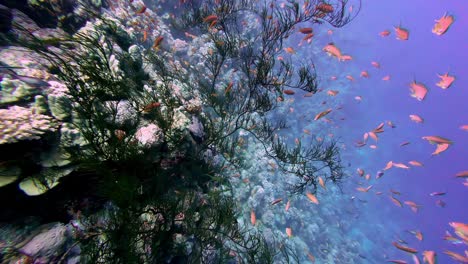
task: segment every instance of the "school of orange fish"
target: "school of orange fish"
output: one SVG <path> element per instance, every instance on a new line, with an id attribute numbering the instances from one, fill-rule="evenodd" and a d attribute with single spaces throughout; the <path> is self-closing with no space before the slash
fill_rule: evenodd
<path id="1" fill-rule="evenodd" d="M 451 222 L 447 224 L 452 228 L 455 235 L 447 230 L 443 239 L 451 242 L 468 244 L 468 223 Z M 132 10 L 139 16 L 146 16 L 149 22 L 145 19 L 137 21 L 133 23 L 142 33 L 141 41 L 146 42 L 153 26 L 157 25 L 158 21 L 148 16 L 146 6 L 142 5 L 140 8 Z M 391 120 L 379 123 L 376 128 L 364 133 L 362 139 L 355 142 L 356 147 L 365 147 L 368 143 L 369 137 L 376 142 L 379 140 L 379 134 L 384 132 L 385 125 L 392 129 L 397 128 Z M 451 140 L 438 135 L 428 135 L 421 138 L 436 146 L 432 155 L 438 155 L 444 152 L 453 144 Z M 420 161 L 412 160 L 406 163 L 388 161 L 383 169 L 377 172 L 376 180 L 382 177 L 384 172 L 393 168 L 407 169 L 424 166 Z M 446 33 L 454 21 L 453 15 L 444 14 L 441 18 L 436 20 L 432 28 L 433 33 L 440 36 Z M 427 95 L 428 90 L 425 84 L 413 80 L 409 85 L 409 95 L 419 101 L 423 101 Z M 342 62 L 353 60 L 352 56 L 348 54 L 343 54 L 339 47 L 333 43 L 329 43 L 323 48 L 324 52 Z M 390 190 L 389 200 L 398 207 L 408 206 L 416 214 L 421 206 L 413 201 L 400 201 L 395 197 L 401 193 L 395 190 Z M 399 241 L 394 241 L 390 243 L 397 249 L 410 254 L 415 264 L 421 263 L 415 248 L 403 244 Z M 436 74 L 441 80 L 434 85 L 446 90 L 452 85 L 456 78 L 448 73 Z M 314 30 L 309 27 L 302 27 L 298 29 L 298 34 L 304 35 L 297 47 L 303 46 L 304 42 L 311 44 L 314 37 Z M 442 252 L 459 263 L 468 263 L 468 249 L 461 253 L 446 250 Z M 394 27 L 394 33 L 397 40 L 406 41 L 410 39 L 410 31 L 399 25 Z M 437 252 L 432 250 L 427 250 L 422 252 L 423 263 L 436 264 Z M 316 114 L 312 120 L 316 121 L 320 120 L 330 122 L 325 116 L 342 108 L 338 107 L 335 109 L 329 108 Z M 218 22 L 218 16 L 210 15 L 202 19 L 211 30 Z M 333 11 L 333 6 L 322 2 L 317 7 L 324 15 Z M 454 176 L 460 179 L 463 185 L 468 186 L 468 171 L 461 171 Z M 161 36 L 156 36 L 153 42 L 152 48 L 158 51 L 165 38 Z M 358 176 L 371 181 L 371 173 L 366 173 L 362 168 L 357 168 Z M 314 205 L 320 206 L 318 198 L 313 194 L 307 191 L 306 196 Z M 369 194 L 375 184 L 366 187 L 358 186 L 355 191 Z M 424 123 L 424 118 L 416 114 L 409 115 L 410 120 L 416 123 Z M 257 223 L 257 218 L 254 209 L 250 209 L 250 222 L 254 227 Z M 387 29 L 377 34 L 381 37 L 386 39 L 393 33 Z M 411 231 L 419 241 L 423 240 L 423 234 L 420 230 Z M 286 47 L 282 49 L 289 55 L 297 54 L 293 47 Z M 363 70 L 360 74 L 360 78 L 370 78 L 368 70 Z M 288 226 L 285 230 L 287 237 L 293 237 L 293 230 Z M 326 191 L 325 182 L 322 177 L 318 177 L 319 185 Z M 408 262 L 403 260 L 393 259 L 386 262 L 403 264 Z M 336 90 L 329 90 L 326 95 L 337 96 L 340 92 Z M 380 69 L 380 63 L 373 60 L 370 64 L 376 69 Z M 271 202 L 271 206 L 284 202 L 281 197 Z M 295 90 L 285 89 L 284 95 L 295 95 Z M 194 39 L 198 37 L 185 31 L 186 38 Z M 315 257 L 308 251 L 307 256 L 311 262 L 315 262 Z M 289 211 L 292 201 L 288 200 L 285 206 L 285 211 Z M 446 192 L 432 192 L 430 196 L 441 196 Z M 391 81 L 391 76 L 386 74 L 381 81 Z M 357 81 L 353 76 L 347 74 L 346 78 L 350 81 Z M 468 124 L 459 126 L 461 130 L 468 131 Z M 231 92 L 232 82 L 225 89 L 225 93 Z M 353 98 L 358 102 L 362 101 L 362 96 L 357 95 Z M 444 207 L 444 202 L 438 199 L 437 204 Z M 307 93 L 303 97 L 312 97 L 314 93 Z M 406 146 L 411 142 L 405 141 L 399 146 Z M 374 143 L 368 146 L 373 149 L 378 148 Z M 331 81 L 337 80 L 337 76 L 330 76 Z M 304 134 L 311 134 L 310 130 L 304 129 Z M 384 193 L 376 190 L 375 195 L 381 195 Z M 327 30 L 328 35 L 334 34 L 332 30 Z M 277 60 L 283 60 L 283 56 L 278 56 Z M 111 1 L 110 9 L 115 10 Z M 285 101 L 281 96 L 277 101 Z M 290 113 L 295 110 L 291 106 Z M 300 141 L 296 138 L 296 145 Z M 353 11 L 351 5 L 349 12 Z M 318 137 L 318 141 L 323 140 Z"/>
<path id="2" fill-rule="evenodd" d="M 448 230 L 443 239 L 452 243 L 468 245 L 468 224 L 457 222 L 451 222 L 447 225 L 453 228 L 454 235 Z M 363 139 L 355 142 L 355 147 L 363 147 L 367 145 L 369 137 L 377 142 L 379 138 L 378 134 L 383 133 L 385 124 L 390 128 L 396 128 L 392 121 L 386 121 L 381 123 L 374 129 L 363 134 Z M 438 155 L 447 150 L 453 143 L 451 140 L 438 135 L 428 135 L 420 138 L 436 146 L 435 150 L 431 155 Z M 431 32 L 439 36 L 446 33 L 454 21 L 453 15 L 444 14 L 440 19 L 436 19 Z M 409 85 L 409 95 L 419 101 L 423 101 L 427 95 L 428 90 L 425 84 L 413 80 Z M 394 168 L 409 169 L 412 167 L 423 167 L 422 163 L 415 160 L 407 161 L 408 165 L 400 162 L 388 161 L 386 165 L 382 170 L 377 172 L 376 180 L 383 176 L 384 171 Z M 335 58 L 339 61 L 348 61 L 353 59 L 352 55 L 343 54 L 341 50 L 333 43 L 329 43 L 322 50 L 327 54 Z M 413 201 L 404 201 L 403 203 L 395 197 L 401 193 L 395 190 L 390 190 L 389 198 L 392 203 L 399 207 L 407 206 L 416 214 L 421 206 Z M 410 246 L 401 244 L 407 242 L 403 241 L 393 241 L 391 244 L 397 249 L 411 254 L 414 263 L 417 264 L 421 263 L 420 259 L 417 254 L 418 250 Z M 441 80 L 434 84 L 442 89 L 447 89 L 452 85 L 456 78 L 448 73 L 436 74 Z M 468 249 L 463 253 L 459 253 L 447 250 L 442 251 L 458 263 L 468 263 Z M 394 32 L 397 40 L 405 41 L 409 40 L 410 34 L 409 30 L 400 25 L 394 27 Z M 426 250 L 422 252 L 422 260 L 424 263 L 435 264 L 437 261 L 437 253 L 433 250 Z M 307 34 L 301 41 L 298 46 L 302 46 L 304 40 L 311 44 L 313 33 L 312 28 L 300 28 L 298 33 Z M 324 117 L 334 111 L 331 107 L 325 110 L 316 114 L 313 120 L 317 121 L 322 118 L 329 123 L 331 121 Z M 468 187 L 468 171 L 462 171 L 453 176 L 462 180 L 464 186 Z M 410 120 L 416 123 L 424 123 L 424 118 L 416 114 L 409 115 Z M 319 199 L 313 194 L 307 191 L 306 196 L 312 203 L 319 205 Z M 364 177 L 367 181 L 371 180 L 371 174 L 365 173 L 363 169 L 359 168 L 357 170 L 359 177 Z M 366 187 L 359 186 L 355 189 L 359 192 L 367 193 L 372 189 L 373 184 Z M 423 241 L 423 233 L 418 230 L 410 231 L 419 241 Z M 391 30 L 384 30 L 377 35 L 384 38 L 391 35 Z M 409 262 L 403 260 L 393 259 L 386 262 L 404 264 Z M 283 50 L 290 54 L 297 54 L 293 47 L 288 47 Z M 363 78 L 370 78 L 368 71 L 363 70 L 359 76 Z M 328 90 L 326 95 L 335 96 L 340 92 L 336 90 Z M 251 214 L 251 222 L 254 226 L 256 222 L 255 212 L 252 209 Z M 445 192 L 431 192 L 429 196 L 438 196 L 445 195 Z M 371 65 L 380 70 L 380 62 L 371 61 Z M 326 189 L 323 179 L 319 176 L 319 185 L 324 189 Z M 285 95 L 292 95 L 296 93 L 292 90 L 284 90 Z M 306 255 L 314 263 L 315 257 L 310 252 Z M 288 237 L 292 237 L 292 230 L 288 227 L 286 233 Z M 436 204 L 442 207 L 446 205 L 442 200 L 438 200 Z M 459 129 L 468 131 L 468 125 L 461 125 Z M 355 81 L 354 76 L 348 75 L 345 77 L 350 81 Z M 273 205 L 279 203 L 283 200 L 280 198 L 270 203 Z M 390 81 L 390 75 L 387 75 L 381 79 L 384 81 Z M 359 102 L 362 100 L 362 96 L 355 96 L 355 100 Z M 405 146 L 411 143 L 406 141 L 400 144 L 400 146 Z M 304 128 L 303 133 L 310 135 L 310 131 Z M 381 195 L 384 193 L 376 190 L 375 195 Z M 288 210 L 290 206 L 290 201 L 288 201 L 285 210 Z M 373 149 L 378 147 L 372 143 L 369 147 Z M 331 76 L 331 80 L 337 80 L 337 76 Z M 333 34 L 332 30 L 328 30 L 329 35 Z M 313 94 L 307 94 L 303 97 L 309 97 Z M 299 141 L 296 137 L 296 145 Z M 277 58 L 282 60 L 282 57 Z"/>

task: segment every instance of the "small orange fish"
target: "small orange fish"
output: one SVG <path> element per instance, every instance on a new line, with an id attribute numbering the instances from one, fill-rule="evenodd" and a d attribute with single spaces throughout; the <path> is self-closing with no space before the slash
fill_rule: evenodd
<path id="1" fill-rule="evenodd" d="M 323 49 L 329 56 L 333 56 L 339 59 L 343 56 L 342 55 L 340 49 L 335 46 L 334 43 L 328 43 Z"/>
<path id="2" fill-rule="evenodd" d="M 321 112 L 314 117 L 314 120 L 317 120 L 325 116 L 331 112 L 332 110 L 331 108 L 326 110 L 322 112 Z"/>
<path id="3" fill-rule="evenodd" d="M 324 182 L 323 178 L 319 176 L 318 178 L 319 182 L 319 184 L 322 188 L 326 190 L 325 182 Z"/>
<path id="4" fill-rule="evenodd" d="M 336 90 L 330 90 L 326 92 L 328 93 L 327 94 L 331 96 L 335 96 L 340 92 Z"/>
<path id="5" fill-rule="evenodd" d="M 363 192 L 367 192 L 374 186 L 371 185 L 367 187 L 366 188 L 362 187 L 360 187 L 356 188 L 357 191 Z"/>
<path id="6" fill-rule="evenodd" d="M 255 213 L 253 209 L 252 208 L 250 214 L 250 218 L 252 225 L 254 225 L 255 227 L 256 221 L 256 217 Z"/>
<path id="7" fill-rule="evenodd" d="M 437 155 L 447 150 L 450 145 L 450 144 L 443 143 L 441 144 L 437 144 L 436 150 L 430 155 Z"/>
<path id="8" fill-rule="evenodd" d="M 410 95 L 420 101 L 424 100 L 425 97 L 428 91 L 428 90 L 425 85 L 421 83 L 416 83 L 418 82 L 414 81 L 410 84 L 410 90 L 411 94 Z"/>
<path id="9" fill-rule="evenodd" d="M 392 196 L 390 196 L 391 201 L 396 205 L 399 207 L 402 207 L 402 205 L 400 201 Z"/>
<path id="10" fill-rule="evenodd" d="M 341 61 L 349 61 L 353 59 L 353 57 L 349 55 L 343 55 L 338 59 Z"/>
<path id="11" fill-rule="evenodd" d="M 393 163 L 393 167 L 395 167 L 405 169 L 409 169 L 409 167 L 402 163 Z"/>
<path id="12" fill-rule="evenodd" d="M 396 35 L 396 39 L 401 40 L 408 40 L 409 38 L 409 31 L 407 29 L 403 28 L 400 26 L 396 27 L 394 27 Z"/>
<path id="13" fill-rule="evenodd" d="M 292 90 L 287 89 L 282 92 L 285 94 L 289 95 L 293 95 L 296 93 Z"/>
<path id="14" fill-rule="evenodd" d="M 390 75 L 387 75 L 383 77 L 382 80 L 385 81 L 389 81 L 390 79 Z"/>
<path id="15" fill-rule="evenodd" d="M 271 201 L 271 205 L 274 205 L 279 203 L 282 202 L 283 199 L 281 198 L 277 198 L 279 199 L 275 199 L 272 203 Z"/>
<path id="16" fill-rule="evenodd" d="M 300 33 L 305 34 L 309 34 L 313 33 L 313 29 L 309 27 L 305 28 L 300 28 L 299 31 Z"/>
<path id="17" fill-rule="evenodd" d="M 382 170 L 387 170 L 391 168 L 392 166 L 393 168 L 393 161 L 389 161 L 386 165 L 386 167 Z"/>
<path id="18" fill-rule="evenodd" d="M 413 114 L 408 116 L 410 117 L 410 119 L 415 122 L 418 123 L 423 123 L 424 121 L 425 120 L 421 117 L 417 115 Z"/>
<path id="19" fill-rule="evenodd" d="M 283 49 L 288 53 L 293 54 L 295 54 L 296 53 L 294 49 L 291 47 L 287 47 Z"/>
<path id="20" fill-rule="evenodd" d="M 441 89 L 446 89 L 450 87 L 454 81 L 455 79 L 455 77 L 453 76 L 451 76 L 447 73 L 443 75 L 437 75 L 437 76 L 442 79 L 436 84 L 437 86 L 443 88 Z"/>
<path id="21" fill-rule="evenodd" d="M 374 131 L 369 131 L 368 134 L 370 137 L 376 141 L 378 141 L 378 137 Z"/>
<path id="22" fill-rule="evenodd" d="M 154 109 L 160 106 L 162 104 L 158 102 L 152 102 L 154 103 L 150 103 L 143 107 L 142 112 L 147 113 L 151 112 Z"/>
<path id="23" fill-rule="evenodd" d="M 363 169 L 359 168 L 357 170 L 359 176 L 362 177 L 365 173 Z"/>
<path id="24" fill-rule="evenodd" d="M 159 49 L 159 47 L 161 43 L 164 38 L 165 37 L 159 36 L 155 39 L 153 46 L 154 49 Z"/>
<path id="25" fill-rule="evenodd" d="M 421 138 L 424 139 L 428 141 L 432 144 L 452 144 L 453 142 L 448 139 L 438 136 L 425 136 Z"/>
<path id="26" fill-rule="evenodd" d="M 290 202 L 289 199 L 285 207 L 285 211 L 288 211 L 290 207 Z"/>
<path id="27" fill-rule="evenodd" d="M 468 131 L 468 125 L 463 125 L 459 127 L 461 130 Z"/>
<path id="28" fill-rule="evenodd" d="M 203 19 L 203 22 L 207 23 L 211 23 L 217 21 L 218 17 L 216 15 L 212 14 L 213 15 L 209 15 Z"/>
<path id="29" fill-rule="evenodd" d="M 468 171 L 462 171 L 458 173 L 456 175 L 457 178 L 468 178 Z"/>
<path id="30" fill-rule="evenodd" d="M 439 20 L 435 20 L 436 23 L 433 28 L 432 31 L 434 34 L 439 35 L 439 36 L 444 34 L 454 22 L 454 18 L 452 15 L 448 15 L 448 17 L 446 12 Z"/>
<path id="31" fill-rule="evenodd" d="M 468 257 L 466 257 L 462 255 L 451 251 L 445 250 L 444 253 L 446 254 L 456 261 L 463 263 L 468 263 Z"/>
<path id="32" fill-rule="evenodd" d="M 412 160 L 413 161 L 409 161 L 408 163 L 413 166 L 422 166 L 424 165 L 420 162 Z"/>
<path id="33" fill-rule="evenodd" d="M 143 32 L 142 42 L 146 42 L 148 35 L 147 31 L 145 29 Z"/>
<path id="34" fill-rule="evenodd" d="M 392 242 L 393 245 L 397 248 L 403 251 L 414 254 L 418 252 L 416 249 L 401 245 L 396 242 Z"/>
<path id="35" fill-rule="evenodd" d="M 285 230 L 288 237 L 292 237 L 292 229 L 289 227 L 287 227 L 286 230 Z"/>
<path id="36" fill-rule="evenodd" d="M 362 100 L 362 96 L 356 96 L 353 98 L 359 102 L 363 101 Z"/>
<path id="37" fill-rule="evenodd" d="M 307 254 L 308 259 L 313 263 L 315 263 L 315 258 L 309 251 Z"/>
<path id="38" fill-rule="evenodd" d="M 390 35 L 392 33 L 388 30 L 385 30 L 381 32 L 378 34 L 382 37 L 386 37 Z"/>
<path id="39" fill-rule="evenodd" d="M 373 61 L 372 60 L 371 65 L 376 68 L 380 68 L 380 64 L 377 62 Z"/>
<path id="40" fill-rule="evenodd" d="M 360 77 L 367 78 L 369 78 L 369 75 L 367 71 L 363 71 L 360 73 Z"/>
<path id="41" fill-rule="evenodd" d="M 114 130 L 114 133 L 118 140 L 121 141 L 125 138 L 126 134 L 126 132 L 122 130 L 118 129 Z"/>
<path id="42" fill-rule="evenodd" d="M 311 202 L 317 204 L 319 204 L 319 202 L 315 195 L 311 194 L 313 193 L 307 192 L 306 195 Z"/>
<path id="43" fill-rule="evenodd" d="M 324 13 L 332 13 L 334 10 L 333 6 L 329 4 L 325 3 L 321 2 L 323 3 L 318 4 L 315 8 L 320 11 Z"/>
<path id="44" fill-rule="evenodd" d="M 420 206 L 421 208 L 421 205 L 419 205 L 412 201 L 405 201 L 404 203 L 409 206 L 410 206 L 411 210 L 415 213 L 417 213 Z"/>
<path id="45" fill-rule="evenodd" d="M 436 253 L 433 251 L 424 251 L 423 254 L 423 261 L 428 263 L 429 264 L 436 264 Z"/>

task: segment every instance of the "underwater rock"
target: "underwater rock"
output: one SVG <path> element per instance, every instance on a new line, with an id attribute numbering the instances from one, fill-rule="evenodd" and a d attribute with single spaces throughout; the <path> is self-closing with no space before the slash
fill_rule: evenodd
<path id="1" fill-rule="evenodd" d="M 192 136 L 197 143 L 201 143 L 203 140 L 205 133 L 204 134 L 204 129 L 202 124 L 198 119 L 197 117 L 193 116 L 192 117 L 192 122 L 189 126 L 188 128 Z"/>
<path id="2" fill-rule="evenodd" d="M 29 100 L 32 95 L 39 93 L 39 90 L 29 85 L 28 84 L 17 79 L 15 79 L 8 75 L 5 75 L 0 83 L 1 88 L 0 95 L 0 104 L 12 103 L 24 100 Z"/>
<path id="3" fill-rule="evenodd" d="M 136 133 L 135 136 L 139 142 L 140 143 L 146 147 L 154 147 L 160 144 L 164 141 L 164 136 L 163 132 L 157 125 L 153 124 L 149 124 L 149 125 L 139 128 Z"/>
<path id="4" fill-rule="evenodd" d="M 123 101 L 109 101 L 105 102 L 106 107 L 111 109 L 115 109 L 116 111 L 115 119 L 113 120 L 112 121 L 112 116 L 108 117 L 107 121 L 110 122 L 114 121 L 113 122 L 117 125 L 121 127 L 129 125 L 130 126 L 135 126 L 138 119 L 138 114 L 136 110 L 134 108 L 129 101 L 125 100 Z"/>
<path id="5" fill-rule="evenodd" d="M 69 123 L 63 123 L 60 129 L 61 139 L 61 144 L 64 146 L 84 146 L 88 144 L 86 140 L 84 139 L 79 131 L 76 127 Z"/>
<path id="6" fill-rule="evenodd" d="M 18 106 L 12 106 L 7 109 L 0 109 L 0 144 L 13 143 L 24 140 L 40 139 L 41 135 L 47 132 L 51 132 L 56 131 L 57 125 L 50 116 L 34 113 L 31 109 Z"/>
<path id="7" fill-rule="evenodd" d="M 48 107 L 47 102 L 45 97 L 41 95 L 37 95 L 34 97 L 33 112 L 39 114 L 46 114 L 48 110 Z"/>
<path id="8" fill-rule="evenodd" d="M 53 94 L 49 94 L 47 98 L 50 111 L 53 117 L 57 119 L 62 121 L 66 121 L 71 117 L 72 107 L 71 101 L 65 96 L 58 96 Z"/>
<path id="9" fill-rule="evenodd" d="M 38 228 L 39 229 L 45 229 L 33 238 L 25 245 L 19 249 L 20 252 L 29 256 L 36 258 L 41 257 L 50 260 L 63 250 L 61 250 L 67 239 L 66 236 L 67 227 L 61 223 L 57 223 L 51 227 L 51 224 L 46 225 Z"/>
<path id="10" fill-rule="evenodd" d="M 13 16 L 11 10 L 5 6 L 1 5 L 0 6 L 0 33 L 6 33 L 10 30 L 11 30 Z"/>

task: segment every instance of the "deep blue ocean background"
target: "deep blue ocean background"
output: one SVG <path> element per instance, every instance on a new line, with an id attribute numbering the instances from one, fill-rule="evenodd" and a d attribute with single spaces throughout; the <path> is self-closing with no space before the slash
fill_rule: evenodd
<path id="1" fill-rule="evenodd" d="M 395 248 L 391 243 L 402 239 L 421 253 L 426 250 L 435 250 L 438 256 L 438 263 L 454 263 L 442 250 L 451 250 L 462 254 L 467 245 L 454 245 L 442 239 L 446 230 L 453 232 L 448 222 L 468 222 L 468 188 L 462 184 L 462 179 L 456 179 L 454 174 L 468 169 L 468 132 L 459 128 L 468 123 L 468 78 L 466 74 L 468 67 L 468 1 L 433 1 L 375 0 L 363 1 L 360 13 L 354 21 L 340 29 L 321 27 L 318 36 L 311 45 L 322 48 L 329 42 L 333 42 L 344 53 L 352 56 L 354 60 L 341 62 L 331 57 L 323 59 L 326 53 L 313 55 L 324 90 L 339 90 L 340 94 L 327 101 L 338 100 L 343 107 L 340 112 L 329 114 L 335 125 L 329 130 L 346 145 L 343 155 L 343 162 L 351 164 L 350 169 L 354 178 L 348 181 L 347 195 L 354 196 L 366 201 L 359 204 L 360 217 L 358 230 L 361 246 L 368 238 L 368 248 L 363 248 L 361 255 L 378 258 L 402 259 L 412 263 L 410 255 Z M 354 142 L 361 140 L 364 133 L 373 129 L 386 120 L 390 120 L 397 126 L 393 129 L 385 125 L 385 132 L 380 134 L 377 144 L 371 138 L 366 146 L 359 148 L 353 146 Z M 438 135 L 452 140 L 454 144 L 440 155 L 430 156 L 436 148 L 420 137 Z M 408 170 L 396 168 L 389 169 L 381 179 L 375 180 L 376 171 L 382 170 L 389 160 L 404 163 L 414 159 L 423 163 L 424 167 L 412 167 Z M 431 32 L 435 20 L 447 13 L 455 16 L 455 22 L 444 35 L 438 36 Z M 414 80 L 425 84 L 429 91 L 424 101 L 419 101 L 410 96 L 409 85 Z M 390 189 L 399 191 L 402 195 L 393 195 L 402 202 L 413 201 L 422 206 L 417 213 L 412 212 L 408 206 L 398 207 L 390 201 Z M 436 75 L 448 73 L 457 77 L 451 87 L 445 90 L 435 85 L 440 79 Z M 396 40 L 394 29 L 398 25 L 410 31 L 409 41 Z M 359 181 L 365 186 L 373 185 L 373 189 L 366 194 L 353 191 Z M 368 183 L 357 175 L 356 168 L 362 168 L 373 177 Z M 421 242 L 405 230 L 420 230 L 425 237 Z M 420 124 L 410 121 L 409 114 L 416 114 L 424 118 L 424 123 Z M 358 76 L 362 70 L 368 70 L 370 77 L 366 79 Z M 391 30 L 390 36 L 382 37 L 377 34 L 384 30 Z M 431 197 L 430 192 L 446 192 L 445 196 Z M 435 203 L 440 199 L 447 203 L 443 209 Z M 381 66 L 378 70 L 371 65 L 371 61 L 379 62 Z M 351 82 L 344 77 L 351 74 L 356 81 Z M 331 75 L 339 77 L 335 82 L 328 79 Z M 386 75 L 392 76 L 388 82 L 381 79 Z M 363 97 L 360 103 L 353 98 L 358 95 Z M 409 145 L 399 147 L 403 141 L 410 141 Z M 376 144 L 378 149 L 370 149 L 368 144 Z M 334 30 L 330 36 L 325 32 L 329 29 Z M 376 195 L 375 191 L 382 191 L 383 195 Z"/>

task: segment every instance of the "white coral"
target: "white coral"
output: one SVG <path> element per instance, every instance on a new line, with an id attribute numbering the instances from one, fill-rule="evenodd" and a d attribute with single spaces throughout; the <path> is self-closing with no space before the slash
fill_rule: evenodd
<path id="1" fill-rule="evenodd" d="M 153 124 L 149 124 L 149 125 L 139 128 L 135 135 L 138 141 L 143 145 L 147 147 L 152 147 L 157 145 L 163 142 L 163 138 L 164 136 L 162 131 L 157 125 Z"/>
<path id="2" fill-rule="evenodd" d="M 39 139 L 41 135 L 48 131 L 55 131 L 57 127 L 50 116 L 34 113 L 36 112 L 31 109 L 18 106 L 13 106 L 6 109 L 0 109 L 0 144 L 13 143 L 23 140 L 30 139 Z"/>

